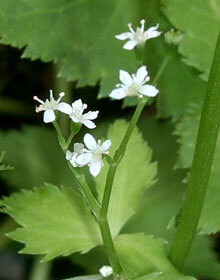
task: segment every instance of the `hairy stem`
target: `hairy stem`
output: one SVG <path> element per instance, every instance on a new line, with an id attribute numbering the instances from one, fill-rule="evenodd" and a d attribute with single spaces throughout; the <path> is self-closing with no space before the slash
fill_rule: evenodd
<path id="1" fill-rule="evenodd" d="M 194 155 L 190 177 L 186 192 L 186 194 L 181 213 L 179 223 L 172 245 L 170 253 L 170 258 L 171 260 L 177 268 L 181 269 L 191 247 L 193 239 L 195 235 L 204 202 L 212 165 L 220 123 L 220 44 L 220 35 L 219 35 L 214 56 L 210 74 L 200 122 L 196 145 Z"/>

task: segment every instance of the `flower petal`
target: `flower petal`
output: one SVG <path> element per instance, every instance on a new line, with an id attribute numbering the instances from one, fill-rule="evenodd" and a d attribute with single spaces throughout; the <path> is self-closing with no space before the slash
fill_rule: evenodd
<path id="1" fill-rule="evenodd" d="M 71 165 L 74 167 L 78 167 L 79 166 L 76 162 L 76 157 L 74 156 L 70 161 Z"/>
<path id="2" fill-rule="evenodd" d="M 67 149 L 66 156 L 66 160 L 70 160 L 72 158 L 73 154 L 73 153 L 68 150 Z"/>
<path id="3" fill-rule="evenodd" d="M 92 161 L 90 167 L 89 166 L 89 170 L 91 174 L 91 175 L 95 177 L 100 173 L 102 165 L 102 161 Z"/>
<path id="4" fill-rule="evenodd" d="M 75 110 L 81 110 L 83 106 L 82 100 L 80 99 L 76 100 L 76 101 L 72 103 L 72 109 Z"/>
<path id="5" fill-rule="evenodd" d="M 120 81 L 125 85 L 128 87 L 132 84 L 133 80 L 129 73 L 123 70 L 120 70 L 119 77 Z"/>
<path id="6" fill-rule="evenodd" d="M 45 111 L 43 116 L 43 120 L 45 123 L 49 123 L 54 121 L 56 117 L 54 111 L 51 109 L 49 109 Z"/>
<path id="7" fill-rule="evenodd" d="M 162 32 L 157 31 L 157 30 L 159 26 L 159 24 L 158 24 L 155 26 L 151 27 L 145 31 L 145 36 L 147 40 L 153 38 L 160 36 L 160 35 Z"/>
<path id="8" fill-rule="evenodd" d="M 124 49 L 131 50 L 137 45 L 137 41 L 134 40 L 130 40 L 124 44 L 123 47 Z"/>
<path id="9" fill-rule="evenodd" d="M 121 88 L 117 89 L 115 89 L 111 92 L 109 96 L 114 99 L 120 100 L 121 99 L 125 98 L 127 96 L 126 93 L 125 89 Z"/>
<path id="10" fill-rule="evenodd" d="M 58 110 L 62 112 L 63 113 L 70 115 L 72 111 L 72 108 L 70 104 L 69 106 L 69 104 L 65 102 L 62 102 L 58 104 L 57 109 Z"/>
<path id="11" fill-rule="evenodd" d="M 141 84 L 144 82 L 148 74 L 146 67 L 147 66 L 142 66 L 137 70 L 136 74 L 135 79 L 134 78 L 135 82 L 136 82 L 140 85 Z"/>
<path id="12" fill-rule="evenodd" d="M 77 119 L 73 113 L 72 115 L 71 113 L 70 118 L 73 122 L 78 123 L 80 122 L 78 118 Z"/>
<path id="13" fill-rule="evenodd" d="M 87 165 L 92 159 L 92 153 L 88 152 L 86 153 L 84 153 L 78 156 L 76 160 L 76 163 L 81 166 Z"/>
<path id="14" fill-rule="evenodd" d="M 109 140 L 104 141 L 101 145 L 100 148 L 100 149 L 102 152 L 106 152 L 110 147 L 112 144 L 113 143 Z"/>
<path id="15" fill-rule="evenodd" d="M 96 126 L 94 122 L 90 120 L 86 120 L 82 121 L 82 122 L 86 127 L 90 129 L 94 129 Z"/>
<path id="16" fill-rule="evenodd" d="M 122 33 L 120 34 L 115 36 L 115 38 L 116 38 L 120 40 L 124 40 L 129 38 L 130 32 L 124 32 L 126 33 Z"/>
<path id="17" fill-rule="evenodd" d="M 96 119 L 98 115 L 99 111 L 91 111 L 87 112 L 87 113 L 83 115 L 85 119 L 92 120 Z"/>
<path id="18" fill-rule="evenodd" d="M 91 134 L 87 133 L 88 134 L 85 134 L 84 138 L 84 142 L 86 146 L 89 150 L 93 150 L 97 148 L 97 143 L 95 139 Z"/>
<path id="19" fill-rule="evenodd" d="M 152 85 L 146 85 L 142 86 L 139 90 L 139 94 L 140 93 L 146 96 L 153 97 L 157 95 L 159 91 L 157 88 Z"/>
<path id="20" fill-rule="evenodd" d="M 84 145 L 80 143 L 74 143 L 74 152 L 78 154 L 79 154 L 83 153 L 84 147 Z"/>

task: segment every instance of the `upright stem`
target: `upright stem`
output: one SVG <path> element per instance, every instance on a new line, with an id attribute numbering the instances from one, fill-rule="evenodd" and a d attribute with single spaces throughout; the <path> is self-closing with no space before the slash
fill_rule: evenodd
<path id="1" fill-rule="evenodd" d="M 72 99 L 70 95 L 72 86 L 72 84 L 65 79 L 63 78 L 57 77 L 57 75 L 59 71 L 61 66 L 60 63 L 56 63 L 58 64 L 54 64 L 53 73 L 53 82 L 54 88 L 56 92 L 65 92 L 65 99 L 67 103 L 71 103 Z M 69 125 L 70 119 L 65 116 L 64 114 L 60 114 L 59 119 L 59 123 L 62 128 L 63 133 L 66 138 L 69 132 Z"/>
<path id="2" fill-rule="evenodd" d="M 111 192 L 115 174 L 118 164 L 122 158 L 125 152 L 127 144 L 135 127 L 138 120 L 143 109 L 145 105 L 144 99 L 140 99 L 128 128 L 118 149 L 115 154 L 113 159 L 113 163 L 110 165 L 106 180 L 105 188 L 102 203 L 100 214 L 100 217 L 106 217 L 107 215 L 109 204 Z"/>
<path id="3" fill-rule="evenodd" d="M 99 223 L 102 235 L 103 241 L 105 245 L 109 259 L 114 271 L 116 274 L 120 273 L 121 269 L 115 249 L 110 230 L 107 218 L 108 211 L 111 194 L 113 184 L 115 175 L 118 165 L 123 157 L 126 150 L 127 145 L 142 112 L 146 103 L 146 99 L 142 98 L 139 101 L 131 121 L 124 136 L 120 145 L 118 149 L 115 153 L 112 163 L 110 165 L 106 180 L 104 192 L 102 202 L 99 219 Z M 170 57 L 165 57 L 158 72 L 155 77 L 153 84 L 154 84 L 158 81 L 162 74 L 170 59 Z"/>
<path id="4" fill-rule="evenodd" d="M 98 202 L 95 198 L 85 180 L 84 175 L 78 175 L 74 168 L 73 168 L 71 164 L 69 164 L 69 167 L 72 172 L 74 175 L 74 180 L 78 188 L 82 193 L 82 194 L 86 201 L 88 205 L 97 219 L 99 219 L 98 218 L 100 211 L 100 206 Z"/>
<path id="5" fill-rule="evenodd" d="M 203 107 L 194 155 L 190 177 L 188 186 L 186 192 L 185 200 L 182 209 L 178 227 L 173 241 L 170 253 L 170 259 L 176 267 L 180 269 L 182 267 L 190 249 L 193 239 L 195 235 L 204 202 L 212 165 L 220 123 L 220 47 L 220 34 L 219 34 L 208 83 L 208 86 L 204 102 Z"/>
<path id="6" fill-rule="evenodd" d="M 29 278 L 31 280 L 49 280 L 50 278 L 50 274 L 51 270 L 52 262 L 43 262 L 45 263 L 40 262 L 40 257 L 35 257 Z"/>

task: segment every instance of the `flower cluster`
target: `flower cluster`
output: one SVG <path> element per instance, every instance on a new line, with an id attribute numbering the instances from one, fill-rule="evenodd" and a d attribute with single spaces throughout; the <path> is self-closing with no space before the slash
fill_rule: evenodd
<path id="1" fill-rule="evenodd" d="M 108 154 L 108 151 L 111 145 L 112 144 L 110 140 L 106 140 L 102 144 L 100 140 L 96 141 L 94 137 L 91 134 L 87 133 L 84 137 L 84 143 L 86 147 L 86 149 L 83 144 L 79 143 L 75 143 L 73 152 L 67 151 L 66 154 L 66 159 L 69 160 L 73 167 L 82 167 L 86 165 L 90 166 L 89 167 L 89 170 L 92 176 L 96 177 L 100 172 L 103 165 L 102 157 L 104 154 Z"/>
<path id="2" fill-rule="evenodd" d="M 56 120 L 56 111 L 58 111 L 68 115 L 71 120 L 75 123 L 80 123 L 90 129 L 94 129 L 96 126 L 93 120 L 97 118 L 99 111 L 90 111 L 84 114 L 84 110 L 87 109 L 87 104 L 83 104 L 81 99 L 76 100 L 72 105 L 61 101 L 65 94 L 61 92 L 57 100 L 54 98 L 52 90 L 50 90 L 50 98 L 43 101 L 36 96 L 34 96 L 34 100 L 38 101 L 41 104 L 36 108 L 36 112 L 44 111 L 43 120 L 46 123 L 50 123 Z M 100 172 L 103 165 L 103 156 L 109 153 L 108 151 L 112 144 L 110 140 L 107 140 L 102 143 L 99 139 L 97 142 L 91 134 L 86 133 L 83 139 L 84 143 L 75 143 L 73 146 L 73 151 L 66 150 L 66 158 L 74 168 L 77 167 L 89 166 L 89 170 L 92 176 L 96 177 Z M 131 75 L 127 72 L 123 70 L 120 70 L 119 75 L 119 79 L 121 83 L 117 84 L 115 89 L 111 91 L 109 96 L 113 99 L 119 100 L 129 96 L 136 96 L 142 99 L 144 96 L 151 97 L 155 97 L 159 91 L 155 86 L 148 84 L 150 78 L 148 74 L 147 68 L 144 64 L 135 72 L 137 73 Z M 128 39 L 123 48 L 130 50 L 140 44 L 143 45 L 148 40 L 159 36 L 161 32 L 157 31 L 159 24 L 144 31 L 145 20 L 141 20 L 141 27 L 137 27 L 135 32 L 132 28 L 132 24 L 128 24 L 130 31 L 114 36 L 120 40 L 124 40 Z M 106 267 L 103 267 L 103 275 L 110 272 L 105 272 Z"/>

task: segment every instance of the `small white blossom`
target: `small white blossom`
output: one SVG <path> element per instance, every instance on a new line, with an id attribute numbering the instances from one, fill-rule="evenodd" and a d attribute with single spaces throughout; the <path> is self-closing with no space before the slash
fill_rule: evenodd
<path id="1" fill-rule="evenodd" d="M 65 94 L 66 93 L 62 92 L 59 94 L 59 98 L 56 100 L 54 99 L 52 90 L 50 90 L 50 99 L 46 99 L 46 101 L 45 102 L 40 99 L 36 96 L 35 96 L 32 98 L 40 103 L 41 104 L 37 107 L 36 108 L 36 112 L 39 113 L 39 112 L 44 111 L 43 120 L 45 123 L 49 123 L 54 121 L 56 117 L 54 111 L 57 110 L 64 112 L 68 111 L 67 110 L 66 103 L 62 102 L 60 104 L 60 102 L 62 98 Z"/>
<path id="2" fill-rule="evenodd" d="M 136 45 L 140 44 L 144 44 L 146 41 L 147 40 L 158 37 L 162 32 L 157 31 L 159 24 L 158 24 L 155 26 L 151 27 L 145 31 L 144 29 L 145 21 L 143 18 L 140 22 L 141 23 L 141 27 L 137 27 L 135 32 L 133 29 L 131 23 L 128 24 L 128 26 L 130 30 L 130 32 L 126 32 L 115 36 L 116 38 L 120 40 L 124 40 L 129 39 L 124 45 L 123 48 L 128 50 L 132 50 Z"/>
<path id="3" fill-rule="evenodd" d="M 87 127 L 88 128 L 92 129 L 96 127 L 95 123 L 92 120 L 96 119 L 98 115 L 99 111 L 90 111 L 84 114 L 83 113 L 86 108 L 87 108 L 87 104 L 83 104 L 81 99 L 79 99 L 74 102 L 71 107 L 69 104 L 65 103 L 66 104 L 63 113 L 64 113 L 68 114 L 72 121 L 76 123 L 81 123 Z"/>
<path id="4" fill-rule="evenodd" d="M 87 165 L 89 166 L 89 170 L 92 176 L 96 177 L 100 172 L 103 165 L 102 158 L 103 154 L 108 154 L 108 149 L 109 149 L 111 145 L 111 141 L 107 140 L 102 143 L 99 139 L 97 143 L 93 136 L 87 133 L 84 137 L 84 143 L 88 150 L 82 154 L 77 157 L 76 162 L 79 166 L 83 166 Z"/>
<path id="5" fill-rule="evenodd" d="M 73 167 L 80 167 L 80 165 L 76 163 L 76 160 L 79 155 L 84 153 L 85 149 L 83 144 L 79 143 L 75 143 L 74 146 L 73 152 L 70 152 L 69 149 L 66 153 L 66 159 L 69 160 Z"/>
<path id="6" fill-rule="evenodd" d="M 114 99 L 120 100 L 128 96 L 135 96 L 142 97 L 144 96 L 153 97 L 157 95 L 159 91 L 155 86 L 146 84 L 150 79 L 150 78 L 147 71 L 146 66 L 142 66 L 137 70 L 136 74 L 131 75 L 127 72 L 123 70 L 120 70 L 119 78 L 122 83 L 117 85 L 117 88 L 112 91 L 109 96 Z"/>
<path id="7" fill-rule="evenodd" d="M 99 270 L 100 274 L 104 277 L 107 277 L 113 274 L 113 270 L 111 266 L 102 266 Z"/>

